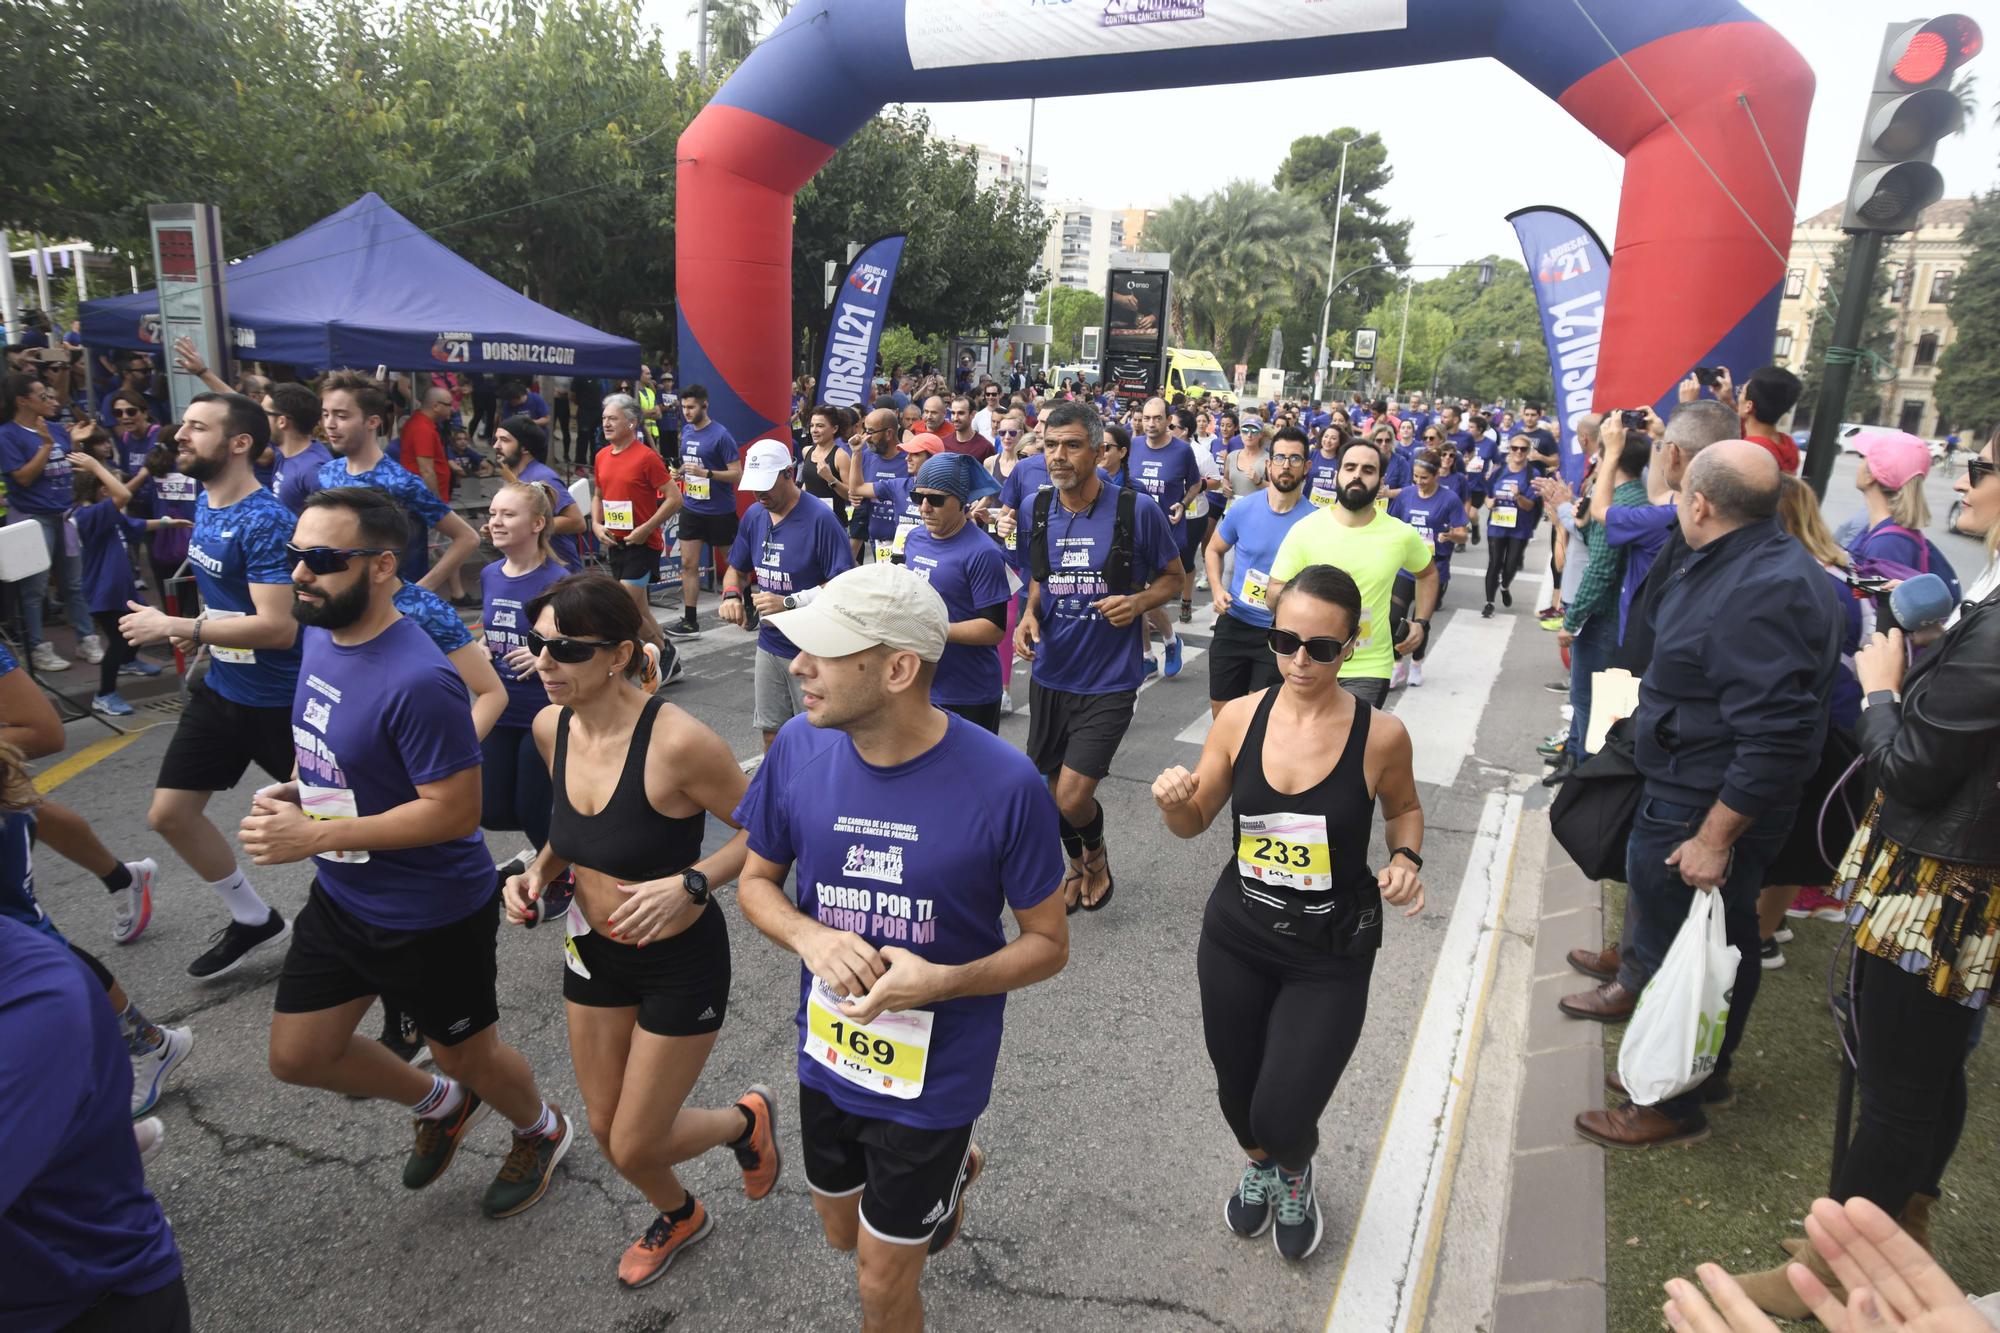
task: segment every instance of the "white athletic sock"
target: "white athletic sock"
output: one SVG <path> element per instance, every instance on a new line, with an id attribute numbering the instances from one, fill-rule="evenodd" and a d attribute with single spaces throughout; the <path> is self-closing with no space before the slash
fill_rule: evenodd
<path id="1" fill-rule="evenodd" d="M 255 891 L 239 868 L 222 881 L 210 882 L 209 887 L 222 899 L 236 922 L 251 926 L 261 926 L 270 918 L 271 910 Z"/>
<path id="2" fill-rule="evenodd" d="M 465 1095 L 463 1087 L 457 1081 L 433 1072 L 431 1089 L 411 1107 L 417 1119 L 441 1120 L 454 1113 L 462 1103 Z"/>
<path id="3" fill-rule="evenodd" d="M 559 1124 L 556 1113 L 552 1107 L 544 1101 L 541 1106 L 541 1113 L 532 1126 L 525 1127 L 515 1126 L 515 1134 L 522 1138 L 546 1137 L 554 1134 Z"/>

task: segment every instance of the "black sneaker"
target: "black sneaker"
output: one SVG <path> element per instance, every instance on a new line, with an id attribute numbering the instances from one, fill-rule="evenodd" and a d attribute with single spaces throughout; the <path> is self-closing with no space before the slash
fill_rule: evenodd
<path id="1" fill-rule="evenodd" d="M 1470 531 L 1469 537 L 1471 545 L 1478 546 L 1481 541 L 1481 533 L 1479 524 L 1475 521 L 1469 523 Z"/>
<path id="2" fill-rule="evenodd" d="M 450 1165 L 466 1133 L 489 1113 L 490 1107 L 467 1085 L 463 1090 L 463 1099 L 456 1111 L 442 1119 L 416 1119 L 414 1123 L 415 1136 L 412 1150 L 405 1164 L 402 1177 L 405 1187 L 413 1190 L 423 1188 L 436 1180 Z"/>
<path id="3" fill-rule="evenodd" d="M 1500 589 L 1500 597 L 1502 605 L 1511 609 L 1513 602 L 1511 591 L 1504 587 Z"/>
<path id="4" fill-rule="evenodd" d="M 1274 1202 L 1280 1183 L 1276 1165 L 1268 1162 L 1261 1166 L 1253 1163 L 1247 1166 L 1237 1188 L 1225 1203 L 1225 1223 L 1234 1234 L 1247 1238 L 1261 1236 L 1271 1225 L 1274 1213 Z"/>
<path id="5" fill-rule="evenodd" d="M 1298 1180 L 1288 1182 L 1280 1175 L 1275 1196 L 1276 1225 L 1274 1231 L 1274 1244 L 1278 1253 L 1286 1259 L 1300 1261 L 1310 1256 L 1319 1245 L 1323 1232 L 1323 1222 L 1314 1190 L 1314 1171 L 1311 1164 Z"/>
<path id="6" fill-rule="evenodd" d="M 689 612 L 680 621 L 667 623 L 663 627 L 664 633 L 677 637 L 694 637 L 701 633 L 697 616 Z"/>
<path id="7" fill-rule="evenodd" d="M 1494 605 L 1491 601 L 1484 603 L 1481 613 L 1482 618 L 1492 618 L 1495 611 Z"/>
<path id="8" fill-rule="evenodd" d="M 264 945 L 284 940 L 290 933 L 289 923 L 273 908 L 266 922 L 257 926 L 247 926 L 233 920 L 211 937 L 211 947 L 190 963 L 186 970 L 188 976 L 200 981 L 214 980 L 234 971 L 252 951 Z"/>

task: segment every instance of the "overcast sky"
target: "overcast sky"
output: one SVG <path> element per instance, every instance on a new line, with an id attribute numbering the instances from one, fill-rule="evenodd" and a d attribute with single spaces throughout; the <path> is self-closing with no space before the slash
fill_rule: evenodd
<path id="1" fill-rule="evenodd" d="M 1111 207 L 1162 205 L 1171 194 L 1203 194 L 1241 176 L 1269 181 L 1294 138 L 1347 124 L 1383 133 L 1396 177 L 1387 194 L 1392 213 L 1413 222 L 1412 257 L 1415 262 L 1457 262 L 1491 253 L 1517 257 L 1519 248 L 1504 214 L 1530 204 L 1555 204 L 1577 212 L 1612 242 L 1623 161 L 1558 107 L 1496 61 L 1481 61 L 1278 82 L 1264 88 L 1234 85 L 1191 105 L 1186 90 L 1050 99 L 1038 103 L 1034 155 L 1049 171 L 1049 196 Z M 1798 47 L 1818 77 L 1799 199 L 1801 216 L 1817 213 L 1845 195 L 1884 22 L 1907 7 L 1870 0 L 1750 0 L 1750 6 Z M 1979 73 L 1984 110 L 1966 134 L 1948 140 L 1935 157 L 1949 198 L 1980 193 L 2000 182 L 2000 132 L 1993 124 L 1993 103 L 2000 94 L 2000 56 L 1990 51 L 1969 67 Z M 948 136 L 1007 149 L 1027 149 L 1029 109 L 1026 101 L 928 104 L 933 123 Z M 1106 153 L 1103 127 L 1113 122 L 1170 125 L 1173 153 Z M 647 0 L 649 13 L 672 45 L 693 49 L 692 0 Z M 1593 7 L 1630 0 L 1588 0 Z"/>

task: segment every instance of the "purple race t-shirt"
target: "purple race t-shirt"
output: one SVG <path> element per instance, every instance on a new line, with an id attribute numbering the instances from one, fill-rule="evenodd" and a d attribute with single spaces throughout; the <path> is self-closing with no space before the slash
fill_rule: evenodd
<path id="1" fill-rule="evenodd" d="M 1004 608 L 1012 598 L 1006 562 L 997 544 L 969 521 L 950 537 L 941 541 L 921 526 L 906 539 L 904 566 L 926 580 L 944 601 L 950 622 L 973 620 L 992 608 Z M 930 698 L 937 705 L 972 706 L 991 704 L 999 698 L 1002 689 L 998 656 L 993 647 L 949 642 L 937 667 Z"/>
<path id="2" fill-rule="evenodd" d="M 524 483 L 547 485 L 553 496 L 554 516 L 560 516 L 564 511 L 575 507 L 576 502 L 557 474 L 544 463 L 530 457 L 516 473 Z M 565 572 L 579 572 L 582 564 L 576 533 L 550 533 L 550 541 L 556 560 L 564 566 Z"/>
<path id="3" fill-rule="evenodd" d="M 508 693 L 508 705 L 495 726 L 528 728 L 539 711 L 550 703 L 538 674 L 532 670 L 522 679 L 504 659 L 513 649 L 526 647 L 525 634 L 533 627 L 525 611 L 526 605 L 569 573 L 552 558 L 521 576 L 508 576 L 504 561 L 491 562 L 481 570 L 485 643 Z"/>
<path id="4" fill-rule="evenodd" d="M 333 461 L 333 456 L 324 442 L 314 439 L 299 454 L 288 458 L 279 448 L 273 447 L 274 463 L 270 489 L 293 514 L 302 513 L 307 497 L 323 486 L 320 477 L 325 465 Z"/>
<path id="5" fill-rule="evenodd" d="M 857 935 L 874 945 L 903 947 L 935 963 L 962 966 L 1003 948 L 1002 911 L 1031 909 L 1055 891 L 1063 875 L 1056 809 L 1042 779 L 1020 750 L 957 715 L 948 715 L 945 736 L 936 746 L 904 764 L 882 769 L 864 762 L 844 731 L 817 729 L 801 714 L 782 727 L 734 815 L 759 857 L 796 868 L 800 910 L 827 926 Z M 929 1129 L 956 1128 L 974 1121 L 988 1104 L 1001 1041 L 1005 996 L 966 997 L 934 1004 L 921 1095 L 907 1099 L 877 1092 L 832 1072 L 807 1055 L 806 997 L 815 978 L 802 966 L 798 1023 L 801 1045 L 798 1078 L 853 1114 Z M 979 791 L 977 802 L 939 801 L 939 793 Z"/>
<path id="6" fill-rule="evenodd" d="M 1102 574 L 1112 546 L 1119 490 L 1105 484 L 1093 504 L 1080 514 L 1065 507 L 1059 495 L 1051 494 L 1046 538 L 1049 578 L 1041 590 L 1039 617 L 1042 638 L 1034 666 L 1034 681 L 1044 687 L 1077 694 L 1098 695 L 1137 689 L 1144 679 L 1145 618 L 1137 617 L 1123 629 L 1113 626 L 1094 606 L 1111 592 Z M 1129 595 L 1143 589 L 1164 570 L 1180 568 L 1180 548 L 1158 503 L 1136 491 Z M 1016 542 L 1024 568 L 1032 568 L 1025 554 L 1033 526 L 1033 498 L 1019 513 Z"/>
<path id="7" fill-rule="evenodd" d="M 739 458 L 739 448 L 729 431 L 718 421 L 712 418 L 702 427 L 683 426 L 680 440 L 682 465 L 697 460 L 710 472 L 728 467 Z M 688 512 L 715 515 L 735 513 L 735 485 L 709 480 L 710 493 L 708 499 L 686 498 L 683 506 Z M 684 479 L 683 492 L 691 488 Z"/>
<path id="8" fill-rule="evenodd" d="M 292 713 L 292 730 L 302 795 L 308 810 L 336 817 L 377 815 L 417 799 L 416 787 L 480 766 L 481 752 L 471 719 L 469 691 L 424 628 L 405 616 L 363 644 L 340 646 L 325 629 L 302 629 L 303 655 Z M 493 899 L 498 883 L 481 835 L 477 830 L 463 837 L 412 848 L 314 857 L 317 881 L 338 906 L 371 925 L 402 932 L 429 929 L 460 920 Z"/>
<path id="9" fill-rule="evenodd" d="M 145 520 L 123 514 L 112 499 L 103 499 L 76 509 L 72 516 L 77 528 L 83 563 L 83 584 L 89 612 L 124 614 L 128 601 L 141 600 L 126 544 L 146 534 Z"/>
<path id="10" fill-rule="evenodd" d="M 1170 438 L 1165 448 L 1154 448 L 1146 439 L 1135 442 L 1127 460 L 1127 470 L 1135 487 L 1155 500 L 1164 513 L 1172 513 L 1175 506 L 1181 505 L 1189 489 L 1202 484 L 1201 471 L 1192 447 L 1186 440 Z M 1185 526 L 1184 510 L 1180 519 L 1171 523 L 1171 529 L 1177 538 Z"/>
<path id="11" fill-rule="evenodd" d="M 728 558 L 729 567 L 754 572 L 758 588 L 771 594 L 784 595 L 821 586 L 854 563 L 850 543 L 838 518 L 824 501 L 803 492 L 792 510 L 774 526 L 763 502 L 753 503 L 743 516 Z M 759 625 L 758 648 L 788 662 L 800 651 L 766 619 Z"/>

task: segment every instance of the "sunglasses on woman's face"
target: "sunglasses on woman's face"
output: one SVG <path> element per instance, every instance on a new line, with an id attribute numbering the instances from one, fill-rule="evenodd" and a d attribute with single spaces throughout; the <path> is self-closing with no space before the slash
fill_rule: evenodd
<path id="1" fill-rule="evenodd" d="M 1317 637 L 1306 639 L 1289 630 L 1274 628 L 1267 631 L 1267 645 L 1274 654 L 1282 658 L 1291 658 L 1304 646 L 1310 660 L 1321 665 L 1331 665 L 1336 662 L 1347 645 L 1347 641 L 1332 637 Z"/>
<path id="2" fill-rule="evenodd" d="M 388 552 L 389 548 L 302 547 L 286 542 L 285 549 L 292 562 L 303 565 L 315 575 L 325 575 L 345 571 L 354 556 L 371 556 Z"/>
<path id="3" fill-rule="evenodd" d="M 524 636 L 526 645 L 531 654 L 539 658 L 545 651 L 557 662 L 574 665 L 589 661 L 596 650 L 617 646 L 609 642 L 577 639 L 562 637 L 545 637 L 533 631 L 528 631 Z"/>
<path id="4" fill-rule="evenodd" d="M 114 410 L 114 416 L 121 419 L 126 418 L 135 418 L 143 414 L 138 409 L 132 408 L 118 408 Z"/>
<path id="5" fill-rule="evenodd" d="M 999 438 L 1004 439 L 1017 438 L 1023 433 L 1018 430 L 1008 429 L 1002 429 L 997 432 Z"/>
<path id="6" fill-rule="evenodd" d="M 2000 470 L 2000 464 L 1974 457 L 1965 460 L 1966 475 L 1969 486 L 1976 487 Z"/>

